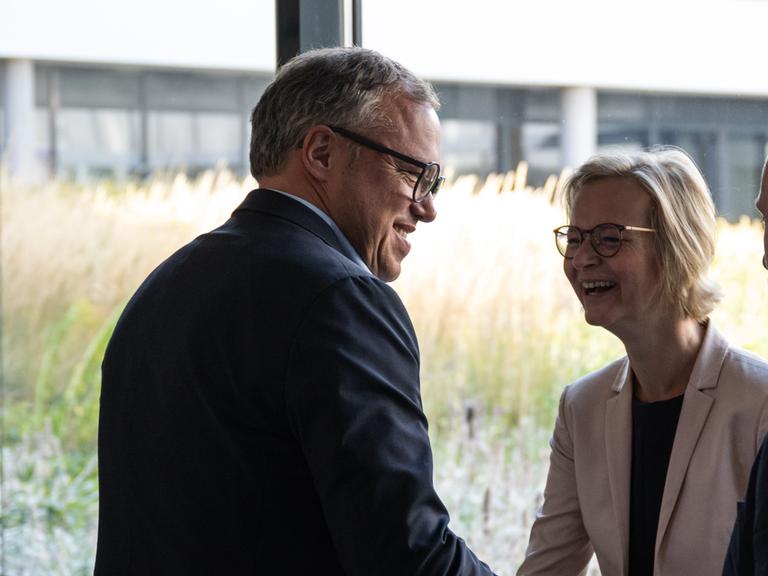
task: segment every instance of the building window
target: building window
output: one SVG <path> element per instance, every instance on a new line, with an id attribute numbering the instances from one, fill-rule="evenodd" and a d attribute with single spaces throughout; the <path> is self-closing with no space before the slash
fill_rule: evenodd
<path id="1" fill-rule="evenodd" d="M 728 135 L 725 148 L 728 186 L 721 195 L 719 208 L 722 215 L 732 220 L 736 219 L 743 214 L 756 216 L 754 201 L 760 185 L 762 163 L 766 154 L 766 144 L 768 140 L 765 133 L 733 133 Z"/>
<path id="2" fill-rule="evenodd" d="M 610 126 L 600 125 L 598 131 L 598 152 L 604 152 L 619 149 L 631 153 L 642 151 L 648 147 L 650 142 L 648 128 L 627 126 Z"/>
<path id="3" fill-rule="evenodd" d="M 229 166 L 238 170 L 242 169 L 241 136 L 241 119 L 237 114 L 215 113 L 199 113 L 171 111 L 149 112 L 148 123 L 148 161 L 150 169 L 162 168 L 200 170 L 225 163 Z"/>
<path id="4" fill-rule="evenodd" d="M 548 176 L 559 173 L 561 169 L 560 126 L 558 122 L 531 122 L 523 123 L 521 140 L 524 159 L 529 163 L 528 182 L 533 185 L 542 185 Z"/>
<path id="5" fill-rule="evenodd" d="M 495 124 L 491 122 L 449 119 L 442 121 L 441 132 L 442 161 L 448 173 L 461 174 L 472 173 L 484 176 L 496 170 L 497 160 L 497 133 Z"/>
<path id="6" fill-rule="evenodd" d="M 139 112 L 119 109 L 75 108 L 63 108 L 58 112 L 56 126 L 56 151 L 59 174 L 69 178 L 86 179 L 97 177 L 110 177 L 125 178 L 140 169 L 141 158 L 140 149 L 140 117 Z"/>

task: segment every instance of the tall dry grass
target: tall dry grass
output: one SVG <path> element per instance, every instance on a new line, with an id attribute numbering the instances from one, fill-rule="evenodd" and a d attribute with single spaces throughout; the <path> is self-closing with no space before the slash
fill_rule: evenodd
<path id="1" fill-rule="evenodd" d="M 68 308 L 79 306 L 78 320 L 81 326 L 73 327 L 62 346 L 57 373 L 66 373 L 71 367 L 77 348 L 115 308 L 129 296 L 148 273 L 174 250 L 198 234 L 222 221 L 245 194 L 253 182 L 237 180 L 230 174 L 209 172 L 192 182 L 183 175 L 157 178 L 143 185 L 80 187 L 54 182 L 41 189 L 4 188 L 2 199 L 2 262 L 5 377 L 11 397 L 24 396 L 29 390 L 28 382 L 34 381 L 51 334 L 50 328 L 65 318 Z"/>
<path id="2" fill-rule="evenodd" d="M 546 470 L 549 434 L 559 391 L 571 380 L 622 353 L 617 340 L 602 330 L 588 327 L 562 273 L 551 230 L 565 221 L 558 207 L 550 202 L 557 178 L 538 191 L 525 185 L 525 169 L 481 182 L 467 176 L 454 181 L 437 197 L 438 219 L 413 234 L 413 250 L 395 284 L 414 320 L 422 351 L 422 387 L 435 454 L 435 482 L 453 515 L 453 526 L 499 573 L 512 573 L 520 562 Z M 27 574 L 87 573 L 93 552 L 96 506 L 94 477 L 96 404 L 98 397 L 100 356 L 118 310 L 150 270 L 183 243 L 223 221 L 254 184 L 223 173 L 207 173 L 192 182 L 182 176 L 156 179 L 144 185 L 73 187 L 54 183 L 42 189 L 2 188 L 2 274 L 3 352 L 9 431 L 3 451 L 6 464 L 6 534 L 14 565 Z M 727 298 L 712 317 L 733 341 L 768 356 L 768 311 L 759 224 L 745 219 L 733 226 L 722 221 L 713 274 L 722 284 Z"/>

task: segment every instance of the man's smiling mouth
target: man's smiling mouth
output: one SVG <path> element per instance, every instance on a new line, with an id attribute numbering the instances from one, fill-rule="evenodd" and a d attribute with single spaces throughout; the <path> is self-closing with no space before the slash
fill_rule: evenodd
<path id="1" fill-rule="evenodd" d="M 396 224 L 393 227 L 396 232 L 401 238 L 406 239 L 408 234 L 413 230 L 411 230 Z"/>

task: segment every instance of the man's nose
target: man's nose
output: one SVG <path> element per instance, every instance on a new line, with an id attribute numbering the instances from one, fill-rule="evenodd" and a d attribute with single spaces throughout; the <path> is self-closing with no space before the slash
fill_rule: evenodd
<path id="1" fill-rule="evenodd" d="M 436 217 L 437 213 L 434 204 L 434 198 L 432 194 L 429 194 L 426 199 L 419 203 L 415 202 L 411 202 L 411 211 L 418 220 L 426 222 L 432 222 Z"/>

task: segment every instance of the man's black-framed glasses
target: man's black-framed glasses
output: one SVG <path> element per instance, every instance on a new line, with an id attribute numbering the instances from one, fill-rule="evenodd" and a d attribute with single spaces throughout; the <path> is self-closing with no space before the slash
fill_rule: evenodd
<path id="1" fill-rule="evenodd" d="M 414 202 L 418 203 L 423 202 L 429 195 L 436 196 L 444 181 L 444 177 L 440 175 L 440 165 L 435 162 L 425 163 L 394 150 L 347 129 L 336 126 L 329 126 L 334 132 L 358 144 L 380 153 L 389 155 L 399 160 L 420 168 L 421 171 L 415 182 L 412 197 Z"/>
<path id="2" fill-rule="evenodd" d="M 588 230 L 584 230 L 572 225 L 562 226 L 553 230 L 558 251 L 565 259 L 572 259 L 584 240 L 585 236 L 589 236 L 591 244 L 596 253 L 604 257 L 612 257 L 618 253 L 624 241 L 623 231 L 650 232 L 656 232 L 655 229 L 642 227 L 628 226 L 611 223 L 602 223 Z"/>

